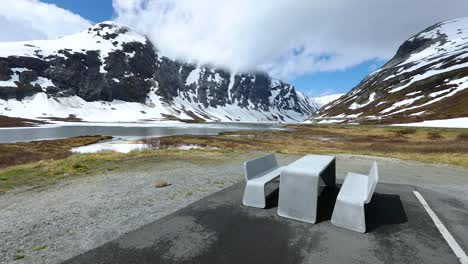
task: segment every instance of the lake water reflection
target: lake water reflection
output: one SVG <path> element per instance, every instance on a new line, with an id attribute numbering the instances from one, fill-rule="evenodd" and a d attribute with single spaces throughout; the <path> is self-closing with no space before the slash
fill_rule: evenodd
<path id="1" fill-rule="evenodd" d="M 27 128 L 16 128 L 0 129 L 0 143 L 26 142 L 28 141 L 54 139 L 91 135 L 104 135 L 116 137 L 131 138 L 139 139 L 137 138 L 156 137 L 187 134 L 194 135 L 216 135 L 221 132 L 248 130 L 271 130 L 284 129 L 281 124 L 267 123 L 269 124 L 260 123 L 256 124 L 252 123 L 211 123 L 207 124 L 157 124 L 153 125 L 149 124 L 137 124 L 113 125 L 93 124 L 67 125 L 51 126 Z"/>

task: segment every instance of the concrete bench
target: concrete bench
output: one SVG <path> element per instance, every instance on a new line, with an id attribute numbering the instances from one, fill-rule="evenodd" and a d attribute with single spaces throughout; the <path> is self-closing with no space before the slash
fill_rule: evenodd
<path id="1" fill-rule="evenodd" d="M 363 175 L 352 173 L 348 173 L 338 195 L 334 209 L 331 221 L 333 225 L 359 232 L 364 233 L 366 232 L 365 214 L 364 205 L 370 202 L 378 181 L 378 170 L 377 163 L 374 161 L 371 169 L 369 175 Z"/>
<path id="2" fill-rule="evenodd" d="M 243 200 L 243 205 L 259 208 L 266 208 L 265 185 L 271 182 L 279 177 L 282 169 L 278 164 L 275 154 L 271 154 L 252 160 L 248 161 L 244 163 L 246 185 Z"/>

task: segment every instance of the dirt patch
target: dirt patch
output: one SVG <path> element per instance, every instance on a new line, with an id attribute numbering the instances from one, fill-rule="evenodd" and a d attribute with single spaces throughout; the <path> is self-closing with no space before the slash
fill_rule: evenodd
<path id="1" fill-rule="evenodd" d="M 53 117 L 42 118 L 44 119 L 52 121 L 65 122 L 82 122 L 84 121 L 80 118 L 76 117 L 76 116 L 72 114 L 65 118 Z"/>
<path id="2" fill-rule="evenodd" d="M 96 136 L 84 136 L 78 137 L 64 139 L 40 141 L 24 142 L 8 144 L 0 144 L 0 168 L 4 168 L 10 166 L 19 165 L 42 160 L 52 160 L 63 159 L 73 154 L 70 151 L 71 148 L 92 144 L 104 140 L 110 139 L 112 137 Z"/>
<path id="3" fill-rule="evenodd" d="M 44 121 L 29 119 L 17 118 L 4 116 L 0 115 L 0 127 L 32 127 L 40 125 L 49 124 L 51 124 L 45 121 Z"/>

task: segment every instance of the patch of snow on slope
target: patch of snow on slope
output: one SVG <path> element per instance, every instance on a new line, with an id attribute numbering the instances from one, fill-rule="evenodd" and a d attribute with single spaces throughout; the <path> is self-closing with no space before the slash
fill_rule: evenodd
<path id="1" fill-rule="evenodd" d="M 415 113 L 409 115 L 411 116 L 418 116 L 423 114 L 427 111 L 422 111 L 420 112 Z"/>
<path id="2" fill-rule="evenodd" d="M 453 80 L 447 83 L 447 85 L 457 85 L 459 86 L 449 93 L 443 96 L 441 96 L 421 106 L 424 106 L 441 100 L 452 96 L 459 92 L 460 92 L 468 88 L 468 76 L 464 77 L 459 79 Z"/>
<path id="3" fill-rule="evenodd" d="M 30 71 L 29 69 L 23 68 L 12 68 L 13 75 L 11 75 L 9 80 L 4 81 L 0 81 L 0 87 L 17 87 L 17 85 L 18 84 L 14 83 L 19 81 L 19 73 L 21 73 L 25 71 Z M 31 85 L 34 86 L 38 83 L 42 88 L 44 91 L 46 87 L 55 86 L 51 80 L 43 77 L 37 77 L 37 81 L 30 82 Z"/>
<path id="4" fill-rule="evenodd" d="M 143 150 L 148 148 L 147 144 L 140 143 L 118 142 L 101 142 L 103 143 L 98 143 L 90 145 L 79 147 L 73 148 L 70 150 L 74 153 L 95 153 L 107 151 L 123 153 L 128 153 L 132 151 L 134 151 Z"/>
<path id="5" fill-rule="evenodd" d="M 135 122 L 140 120 L 157 119 L 163 118 L 162 114 L 170 113 L 163 107 L 152 107 L 141 103 L 127 102 L 115 100 L 111 102 L 97 101 L 99 102 L 87 102 L 77 96 L 57 98 L 50 98 L 44 93 L 39 93 L 31 97 L 27 97 L 20 101 L 15 99 L 5 100 L 0 100 L 0 115 L 32 119 L 53 117 L 66 118 L 73 115 L 86 121 L 93 122 Z"/>
<path id="6" fill-rule="evenodd" d="M 37 84 L 39 84 L 44 91 L 45 91 L 47 87 L 55 87 L 54 83 L 49 79 L 42 77 L 37 77 L 39 78 L 35 81 L 31 82 L 31 85 L 34 86 Z"/>
<path id="7" fill-rule="evenodd" d="M 19 73 L 21 73 L 25 71 L 29 71 L 29 69 L 25 68 L 11 68 L 11 70 L 13 73 L 13 75 L 11 75 L 9 80 L 4 81 L 0 81 L 0 87 L 17 87 L 16 83 L 15 82 L 19 81 Z"/>
<path id="8" fill-rule="evenodd" d="M 188 86 L 192 84 L 194 84 L 198 85 L 198 81 L 200 76 L 201 70 L 198 68 L 197 68 L 192 71 L 191 71 L 186 80 L 186 85 Z"/>
<path id="9" fill-rule="evenodd" d="M 447 89 L 440 91 L 431 93 L 430 95 L 429 93 L 429 97 L 433 97 L 431 98 L 438 97 L 440 95 L 447 93 L 453 90 L 455 88 L 449 88 L 451 89 Z"/>
<path id="10" fill-rule="evenodd" d="M 468 128 L 468 117 L 464 117 L 462 118 L 458 118 L 439 120 L 429 120 L 421 122 L 412 123 L 398 124 L 392 125 L 395 126 L 403 126 L 424 127 L 436 127 L 457 128 Z"/>
<path id="11" fill-rule="evenodd" d="M 421 93 L 421 91 L 417 91 L 409 93 L 405 96 L 411 96 L 415 95 L 419 93 Z"/>
<path id="12" fill-rule="evenodd" d="M 468 67 L 468 63 L 460 63 L 462 64 L 457 64 L 453 66 L 449 67 L 445 69 L 437 69 L 431 70 L 419 75 L 412 77 L 408 83 L 402 86 L 394 88 L 389 91 L 389 93 L 394 93 L 402 90 L 408 87 L 414 83 L 418 81 L 420 81 L 432 76 L 450 71 Z"/>
<path id="13" fill-rule="evenodd" d="M 33 96 L 24 98 L 21 102 L 15 99 L 5 100 L 0 100 L 0 115 L 32 119 L 51 118 L 55 117 L 62 118 L 66 118 L 73 116 L 88 122 L 106 122 L 125 123 L 145 121 L 149 120 L 154 121 L 164 120 L 168 116 L 172 116 L 182 119 L 190 119 L 193 117 L 187 114 L 188 110 L 201 118 L 216 121 L 236 121 L 265 122 L 276 120 L 281 121 L 302 121 L 308 117 L 291 110 L 282 111 L 273 106 L 266 111 L 255 109 L 255 111 L 235 105 L 230 105 L 214 107 L 204 107 L 195 102 L 189 102 L 178 97 L 174 98 L 174 105 L 163 102 L 161 98 L 154 91 L 155 87 L 148 95 L 148 98 L 145 104 L 132 102 L 127 102 L 115 100 L 111 102 L 100 101 L 94 102 L 87 102 L 78 96 L 66 97 L 50 98 L 44 93 L 39 93 Z M 251 104 L 250 108 L 255 107 Z"/>
<path id="14" fill-rule="evenodd" d="M 414 109 L 419 108 L 435 103 L 444 99 L 452 96 L 459 92 L 464 90 L 468 88 L 468 76 L 460 79 L 454 80 L 453 80 L 447 83 L 449 85 L 458 85 L 458 87 L 454 89 L 453 90 L 453 87 L 451 92 L 447 94 L 434 99 L 423 104 L 414 106 L 404 109 L 398 111 L 393 113 L 394 114 Z"/>
<path id="15" fill-rule="evenodd" d="M 375 92 L 371 94 L 370 95 L 367 102 L 363 104 L 359 104 L 355 102 L 348 108 L 352 110 L 353 110 L 365 107 L 366 106 L 373 102 L 375 99 L 376 92 L 375 94 Z"/>
<path id="16" fill-rule="evenodd" d="M 212 107 L 211 106 L 207 107 L 202 106 L 195 102 L 189 102 L 179 97 L 175 97 L 173 107 L 177 109 L 183 113 L 185 111 L 189 111 L 202 118 L 209 118 L 209 120 L 227 122 L 233 121 L 256 122 L 270 122 L 277 119 L 274 118 L 282 116 L 284 120 L 279 117 L 278 121 L 288 121 L 290 122 L 297 121 L 303 122 L 308 116 L 301 115 L 300 113 L 290 110 L 281 111 L 275 107 L 271 107 L 266 111 L 255 109 L 255 107 L 249 100 L 249 105 L 247 108 L 241 107 L 236 104 L 222 106 Z"/>
<path id="17" fill-rule="evenodd" d="M 17 87 L 16 83 L 14 83 L 19 81 L 19 76 L 16 72 L 12 75 L 11 75 L 9 80 L 5 81 L 0 81 L 0 87 Z"/>
<path id="18" fill-rule="evenodd" d="M 409 105 L 418 100 L 425 97 L 426 96 L 419 96 L 417 97 L 408 99 L 400 101 L 396 103 L 390 107 L 381 111 L 382 114 L 388 113 L 402 106 Z"/>

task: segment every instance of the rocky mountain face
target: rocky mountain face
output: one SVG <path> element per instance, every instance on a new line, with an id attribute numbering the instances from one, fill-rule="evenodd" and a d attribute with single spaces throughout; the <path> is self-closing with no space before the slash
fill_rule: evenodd
<path id="1" fill-rule="evenodd" d="M 301 121 L 307 118 L 315 109 L 306 97 L 296 91 L 292 85 L 271 78 L 266 74 L 262 73 L 234 75 L 224 70 L 181 62 L 171 60 L 161 55 L 147 38 L 123 26 L 110 22 L 104 22 L 75 35 L 66 36 L 56 40 L 0 43 L 0 115 L 30 118 L 72 117 L 85 120 L 100 121 L 108 121 L 111 115 L 117 121 L 160 120 L 174 119 L 228 121 Z"/>
<path id="2" fill-rule="evenodd" d="M 416 122 L 424 120 L 432 120 L 445 119 L 468 116 L 468 17 L 455 20 L 439 23 L 430 27 L 407 40 L 402 44 L 393 58 L 380 69 L 370 75 L 347 94 L 335 101 L 325 106 L 313 116 L 312 120 L 325 122 L 334 121 L 338 122 L 383 123 L 389 123 Z"/>

